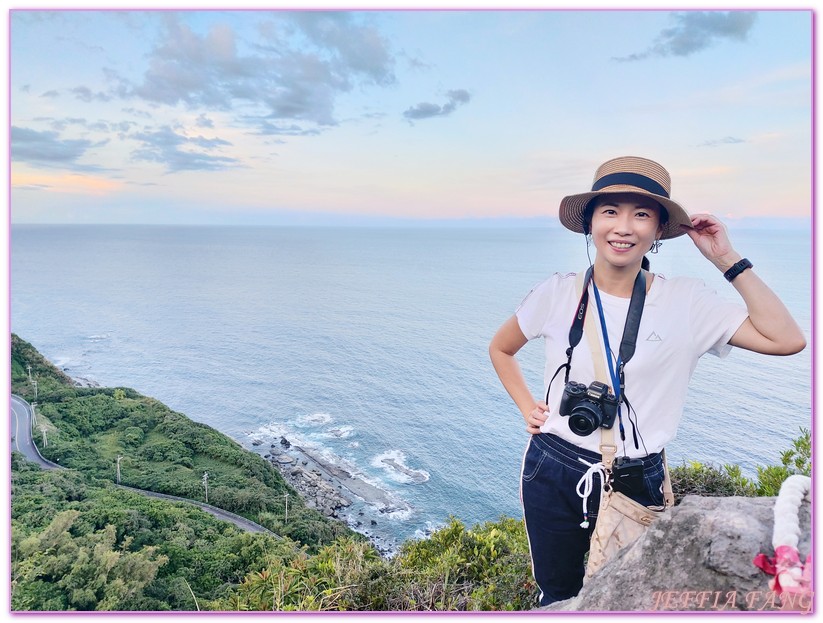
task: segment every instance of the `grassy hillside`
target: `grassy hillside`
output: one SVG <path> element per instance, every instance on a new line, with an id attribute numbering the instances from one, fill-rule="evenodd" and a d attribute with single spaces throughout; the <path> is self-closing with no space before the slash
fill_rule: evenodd
<path id="1" fill-rule="evenodd" d="M 41 435 L 36 436 L 43 456 L 65 467 L 79 470 L 85 477 L 110 482 L 115 481 L 117 457 L 120 456 L 121 484 L 205 502 L 204 472 L 208 472 L 208 503 L 246 517 L 280 534 L 307 546 L 312 551 L 340 536 L 354 536 L 345 524 L 325 518 L 318 512 L 309 508 L 268 461 L 207 425 L 196 423 L 158 401 L 126 388 L 76 388 L 71 380 L 47 361 L 30 344 L 12 334 L 12 392 L 30 400 L 34 399 L 33 385 L 29 382 L 27 365 L 31 365 L 32 377 L 38 381 L 38 423 L 47 427 L 47 445 L 43 447 Z M 287 492 L 289 496 L 288 524 L 284 522 Z"/>

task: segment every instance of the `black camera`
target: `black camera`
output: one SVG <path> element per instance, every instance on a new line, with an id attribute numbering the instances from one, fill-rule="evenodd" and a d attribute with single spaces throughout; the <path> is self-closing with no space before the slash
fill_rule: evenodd
<path id="1" fill-rule="evenodd" d="M 571 381 L 566 384 L 560 403 L 559 410 L 560 415 L 569 417 L 569 428 L 576 434 L 580 436 L 587 436 L 594 432 L 598 427 L 612 428 L 619 409 L 619 403 L 615 395 L 610 392 L 608 386 L 596 380 L 587 387 L 582 383 Z"/>
<path id="2" fill-rule="evenodd" d="M 623 456 L 615 459 L 612 469 L 612 480 L 611 484 L 615 491 L 621 492 L 627 495 L 644 493 L 645 487 L 643 461 L 640 459 L 636 459 Z"/>

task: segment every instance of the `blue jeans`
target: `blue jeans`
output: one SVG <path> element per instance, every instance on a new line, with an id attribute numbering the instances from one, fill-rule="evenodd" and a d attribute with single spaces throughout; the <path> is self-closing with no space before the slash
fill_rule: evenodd
<path id="1" fill-rule="evenodd" d="M 602 459 L 599 454 L 578 447 L 552 434 L 540 433 L 531 437 L 524 457 L 521 475 L 521 494 L 534 578 L 541 592 L 540 606 L 576 596 L 582 587 L 585 570 L 584 560 L 595 525 L 600 499 L 600 476 L 594 476 L 594 486 L 588 501 L 589 528 L 580 528 L 583 517 L 582 499 L 577 493 L 577 484 L 588 468 L 578 457 L 594 464 Z M 629 496 L 641 504 L 648 506 L 662 506 L 664 501 L 661 489 L 664 475 L 662 456 L 657 453 L 643 458 L 645 492 Z"/>

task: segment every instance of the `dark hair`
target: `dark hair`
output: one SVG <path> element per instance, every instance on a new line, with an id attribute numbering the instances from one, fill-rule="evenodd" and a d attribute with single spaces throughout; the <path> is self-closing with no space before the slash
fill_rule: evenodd
<path id="1" fill-rule="evenodd" d="M 591 233 L 591 223 L 596 202 L 605 195 L 599 195 L 592 198 L 585 207 L 583 213 L 583 232 L 586 236 Z M 669 215 L 667 209 L 656 201 L 658 207 L 659 223 L 661 227 L 669 221 Z M 647 257 L 644 255 L 641 262 L 641 269 L 650 271 L 650 263 Z"/>

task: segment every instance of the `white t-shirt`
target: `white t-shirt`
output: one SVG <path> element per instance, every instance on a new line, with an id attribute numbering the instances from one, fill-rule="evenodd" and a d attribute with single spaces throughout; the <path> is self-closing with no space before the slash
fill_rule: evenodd
<path id="1" fill-rule="evenodd" d="M 723 358 L 732 350 L 728 341 L 749 315 L 745 308 L 722 298 L 698 279 L 679 277 L 671 279 L 656 274 L 646 297 L 634 355 L 625 366 L 626 396 L 637 414 L 636 422 L 643 442 L 635 449 L 625 404 L 621 408 L 626 437 L 625 448 L 615 422 L 615 437 L 621 456 L 640 457 L 662 450 L 675 436 L 681 418 L 689 381 L 699 358 L 708 352 Z M 548 384 L 558 367 L 568 361 L 565 352 L 569 345 L 569 331 L 579 300 L 575 285 L 576 275 L 555 273 L 532 290 L 515 311 L 521 331 L 529 339 L 544 337 L 546 357 L 543 398 Z M 559 416 L 559 404 L 563 393 L 565 371 L 561 371 L 554 380 L 549 397 L 549 416 L 540 431 L 554 434 L 578 446 L 599 453 L 600 429 L 587 436 L 578 436 L 568 426 L 569 417 Z M 613 296 L 601 291 L 600 295 L 613 357 L 617 358 L 630 299 Z M 569 380 L 589 385 L 595 378 L 591 353 L 585 334 L 574 350 Z M 598 311 L 591 285 L 587 315 L 593 313 L 599 340 L 603 344 Z"/>

